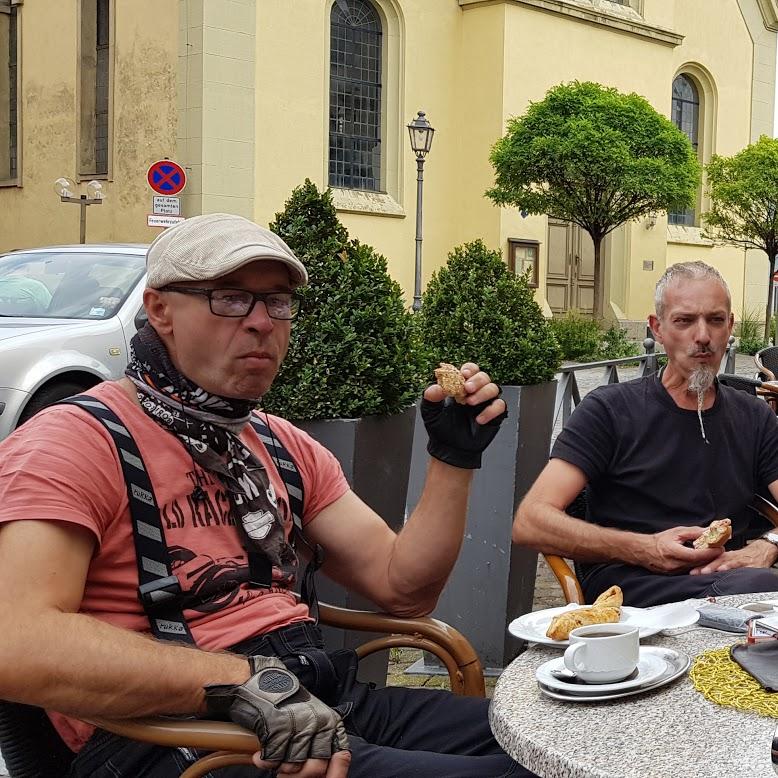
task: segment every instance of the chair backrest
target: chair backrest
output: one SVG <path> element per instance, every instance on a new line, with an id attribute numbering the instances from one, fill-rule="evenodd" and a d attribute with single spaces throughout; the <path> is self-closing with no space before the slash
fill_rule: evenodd
<path id="1" fill-rule="evenodd" d="M 721 373 L 717 377 L 718 381 L 722 384 L 738 390 L 745 391 L 755 396 L 757 395 L 757 388 L 762 385 L 762 381 L 758 379 L 748 378 L 748 377 L 732 374 Z"/>
<path id="2" fill-rule="evenodd" d="M 766 380 L 774 380 L 778 375 L 778 346 L 769 346 L 757 352 L 754 358 L 757 368 L 760 372 L 760 377 Z M 770 375 L 762 371 L 766 368 Z"/>
<path id="3" fill-rule="evenodd" d="M 62 740 L 43 709 L 28 705 L 0 700 L 0 748 L 11 778 L 61 778 L 66 775 L 74 756 Z"/>

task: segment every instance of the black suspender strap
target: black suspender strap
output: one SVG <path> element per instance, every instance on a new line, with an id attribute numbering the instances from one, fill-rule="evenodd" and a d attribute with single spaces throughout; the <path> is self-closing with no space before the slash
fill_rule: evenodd
<path id="1" fill-rule="evenodd" d="M 110 434 L 116 447 L 126 485 L 134 539 L 139 580 L 138 595 L 149 620 L 152 632 L 159 640 L 172 640 L 194 644 L 195 642 L 179 605 L 181 593 L 179 581 L 172 573 L 170 559 L 154 491 L 145 465 L 134 439 L 115 413 L 103 403 L 88 395 L 78 395 L 61 401 L 59 403 L 76 405 L 99 420 Z"/>
<path id="2" fill-rule="evenodd" d="M 322 547 L 317 544 L 313 547 L 305 540 L 302 529 L 302 523 L 304 500 L 304 484 L 293 457 L 277 436 L 272 431 L 269 426 L 259 415 L 251 413 L 250 422 L 255 431 L 268 450 L 286 487 L 294 525 L 292 535 L 293 541 L 300 541 L 311 551 L 311 557 L 302 576 L 300 590 L 301 600 L 308 605 L 311 616 L 318 624 L 319 610 L 315 582 L 315 573 L 323 564 L 324 555 Z"/>
<path id="3" fill-rule="evenodd" d="M 89 395 L 77 395 L 58 402 L 78 406 L 101 422 L 114 441 L 126 486 L 134 540 L 139 581 L 138 596 L 149 620 L 152 634 L 158 639 L 196 644 L 180 606 L 182 592 L 177 577 L 173 574 L 158 505 L 148 473 L 137 445 L 129 432 L 115 413 L 103 403 Z M 304 484 L 293 458 L 282 443 L 256 414 L 251 414 L 251 424 L 273 458 L 287 491 L 294 524 L 292 536 L 301 540 L 313 553 L 302 577 L 300 598 L 308 605 L 311 616 L 318 623 L 318 602 L 315 585 L 315 573 L 323 561 L 323 551 L 318 544 L 312 549 L 302 535 L 302 521 L 304 501 Z M 258 585 L 271 585 L 272 570 L 266 556 L 260 553 L 249 553 L 249 575 Z"/>

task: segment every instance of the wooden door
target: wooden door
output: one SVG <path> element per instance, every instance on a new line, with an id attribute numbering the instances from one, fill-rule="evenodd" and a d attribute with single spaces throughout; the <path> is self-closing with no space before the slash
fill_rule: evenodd
<path id="1" fill-rule="evenodd" d="M 572 308 L 590 317 L 593 312 L 594 270 L 594 253 L 592 240 L 586 232 L 576 225 L 569 222 L 553 219 L 548 219 L 548 251 L 546 297 L 552 312 L 556 315 L 563 315 Z"/>

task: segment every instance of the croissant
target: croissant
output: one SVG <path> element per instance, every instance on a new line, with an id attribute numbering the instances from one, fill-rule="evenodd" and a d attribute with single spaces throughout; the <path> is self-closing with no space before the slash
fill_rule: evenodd
<path id="1" fill-rule="evenodd" d="M 593 605 L 593 607 L 603 606 L 620 608 L 623 603 L 623 593 L 619 586 L 614 585 L 597 597 Z"/>
<path id="2" fill-rule="evenodd" d="M 623 597 L 622 590 L 617 586 L 613 586 L 599 595 L 592 606 L 564 612 L 553 618 L 546 633 L 547 637 L 556 640 L 566 640 L 573 629 L 584 625 L 619 622 Z"/>

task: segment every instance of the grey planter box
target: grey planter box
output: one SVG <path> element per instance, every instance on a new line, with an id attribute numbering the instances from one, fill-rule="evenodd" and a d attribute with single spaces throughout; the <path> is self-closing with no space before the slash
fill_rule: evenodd
<path id="1" fill-rule="evenodd" d="M 482 469 L 475 473 L 469 502 L 467 524 L 462 550 L 433 615 L 460 630 L 472 644 L 485 667 L 498 669 L 507 665 L 524 647 L 524 643 L 508 634 L 506 625 L 519 615 L 532 610 L 537 562 L 537 553 L 512 545 L 511 530 L 515 509 L 548 460 L 553 421 L 556 381 L 536 385 L 503 387 L 503 398 L 507 404 L 509 414 L 484 456 Z M 418 502 L 423 486 L 427 459 L 426 448 L 427 436 L 419 413 L 416 426 L 408 499 L 408 514 Z M 435 661 L 425 656 L 425 665 Z"/>
<path id="2" fill-rule="evenodd" d="M 403 525 L 410 466 L 416 408 L 412 406 L 395 416 L 294 422 L 298 426 L 327 448 L 336 456 L 353 491 L 385 520 L 393 530 L 398 531 Z M 320 573 L 316 579 L 317 592 L 320 600 L 329 604 L 355 609 L 375 610 L 376 606 L 368 600 L 343 588 Z M 324 627 L 325 638 L 328 649 L 353 648 L 379 635 Z M 360 662 L 360 678 L 384 686 L 386 682 L 388 655 L 382 652 Z"/>

